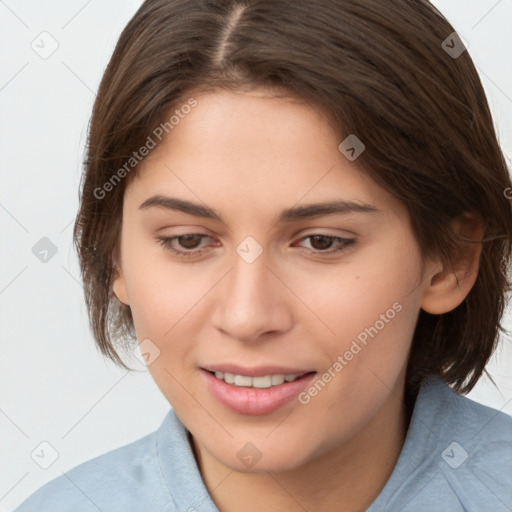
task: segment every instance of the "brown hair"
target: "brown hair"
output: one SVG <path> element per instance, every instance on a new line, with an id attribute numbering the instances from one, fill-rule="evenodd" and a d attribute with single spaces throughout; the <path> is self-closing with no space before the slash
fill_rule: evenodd
<path id="1" fill-rule="evenodd" d="M 369 177 L 406 204 L 423 256 L 440 255 L 447 263 L 463 242 L 450 231 L 450 221 L 470 211 L 484 220 L 485 232 L 477 281 L 462 304 L 446 314 L 432 315 L 420 310 L 409 361 L 407 381 L 410 388 L 416 388 L 427 375 L 440 375 L 459 392 L 467 392 L 476 384 L 496 345 L 509 284 L 507 273 L 512 237 L 512 208 L 504 193 L 511 185 L 482 85 L 467 50 L 457 57 L 443 49 L 442 44 L 455 30 L 427 0 L 323 0 L 146 0 L 123 31 L 100 84 L 90 123 L 85 168 L 81 184 L 80 207 L 74 228 L 74 243 L 77 248 L 92 331 L 101 352 L 126 369 L 116 349 L 128 346 L 135 336 L 130 308 L 120 303 L 112 292 L 113 264 L 120 236 L 124 190 L 138 169 L 127 170 L 126 161 L 143 145 L 156 127 L 167 121 L 172 111 L 187 101 L 192 91 L 265 86 L 286 91 L 319 107 L 328 115 L 341 140 L 353 132 L 367 147 L 358 160 Z M 116 174 L 118 179 L 104 198 L 97 192 Z"/>

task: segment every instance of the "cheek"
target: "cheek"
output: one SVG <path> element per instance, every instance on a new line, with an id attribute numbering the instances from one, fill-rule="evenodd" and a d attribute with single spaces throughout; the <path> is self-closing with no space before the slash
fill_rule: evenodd
<path id="1" fill-rule="evenodd" d="M 409 350 L 421 303 L 421 291 L 418 285 L 420 274 L 420 255 L 414 246 L 405 251 L 398 242 L 387 246 L 381 246 L 378 251 L 369 251 L 365 256 L 340 267 L 335 276 L 326 276 L 320 281 L 316 280 L 317 286 L 309 298 L 322 322 L 329 327 L 322 330 L 319 337 L 318 321 L 310 322 L 310 339 L 318 339 L 318 348 L 323 354 L 325 380 L 329 380 L 328 389 L 323 398 L 330 406 L 326 408 L 320 407 L 321 400 L 317 402 L 316 414 L 321 417 L 332 407 L 338 407 L 340 403 L 362 416 L 378 407 L 406 366 Z"/>
<path id="2" fill-rule="evenodd" d="M 188 370 L 192 364 L 194 345 L 190 339 L 197 337 L 198 322 L 191 323 L 194 313 L 194 307 L 208 291 L 207 282 L 190 279 L 189 274 L 180 272 L 177 265 L 157 263 L 144 264 L 137 268 L 132 268 L 131 278 L 128 284 L 128 290 L 135 329 L 139 343 L 148 338 L 157 347 L 158 355 L 148 366 L 148 371 L 163 394 L 175 408 L 190 407 L 190 393 L 195 394 L 194 382 L 189 380 Z"/>
<path id="3" fill-rule="evenodd" d="M 205 337 L 200 331 L 207 327 L 204 317 L 204 305 L 208 295 L 219 279 L 217 271 L 199 272 L 184 264 L 180 265 L 170 261 L 162 250 L 158 255 L 150 250 L 141 250 L 132 252 L 131 260 L 126 262 L 128 279 L 127 287 L 135 329 L 139 343 L 148 338 L 158 349 L 160 355 L 147 367 L 153 378 L 166 397 L 175 403 L 187 402 L 190 398 L 179 384 L 187 383 L 186 388 L 193 393 L 195 384 L 189 380 L 188 370 L 194 366 L 193 358 L 197 340 Z"/>
<path id="4" fill-rule="evenodd" d="M 174 327 L 186 316 L 188 312 L 209 290 L 208 281 L 195 279 L 193 274 L 185 266 L 172 262 L 166 252 L 157 243 L 150 241 L 141 242 L 134 239 L 126 244 L 130 246 L 124 264 L 126 271 L 126 284 L 136 331 L 139 338 L 144 337 L 159 339 L 165 339 L 171 334 Z"/>

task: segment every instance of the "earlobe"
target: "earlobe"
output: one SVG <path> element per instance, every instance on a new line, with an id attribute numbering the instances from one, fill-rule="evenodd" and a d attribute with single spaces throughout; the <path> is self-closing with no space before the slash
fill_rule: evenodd
<path id="1" fill-rule="evenodd" d="M 478 275 L 484 230 L 481 222 L 471 215 L 465 215 L 453 223 L 454 233 L 467 241 L 461 242 L 461 248 L 457 258 L 449 267 L 442 265 L 438 262 L 430 272 L 424 291 L 421 306 L 423 310 L 431 314 L 438 315 L 451 311 L 461 304 L 467 296 L 474 285 Z"/>
<path id="2" fill-rule="evenodd" d="M 129 305 L 128 296 L 126 288 L 126 283 L 121 268 L 116 264 L 114 264 L 113 274 L 112 281 L 112 288 L 115 295 L 120 302 L 126 305 Z"/>

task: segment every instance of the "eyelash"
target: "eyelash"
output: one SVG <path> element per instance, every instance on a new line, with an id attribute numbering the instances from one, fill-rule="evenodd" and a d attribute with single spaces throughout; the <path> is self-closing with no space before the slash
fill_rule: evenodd
<path id="1" fill-rule="evenodd" d="M 174 240 L 188 236 L 201 236 L 202 239 L 211 237 L 198 233 L 187 233 L 182 235 L 178 235 L 173 237 L 157 237 L 158 242 L 166 249 L 180 257 L 185 258 L 190 258 L 195 256 L 199 256 L 205 251 L 200 249 L 178 250 L 173 246 Z M 337 248 L 323 251 L 321 250 L 309 250 L 316 255 L 327 255 L 338 254 L 348 249 L 348 247 L 354 244 L 356 240 L 352 239 L 328 235 L 318 234 L 312 234 L 301 238 L 300 241 L 315 237 L 321 237 L 341 242 L 341 246 Z"/>

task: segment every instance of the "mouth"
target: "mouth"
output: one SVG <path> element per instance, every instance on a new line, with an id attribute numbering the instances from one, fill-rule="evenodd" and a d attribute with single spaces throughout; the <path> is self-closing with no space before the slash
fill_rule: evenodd
<path id="1" fill-rule="evenodd" d="M 282 385 L 286 382 L 293 382 L 313 372 L 307 372 L 291 374 L 272 374 L 252 377 L 247 375 L 235 374 L 227 372 L 217 371 L 209 371 L 210 374 L 230 385 L 241 387 L 247 387 L 261 389 L 269 388 Z"/>
<path id="2" fill-rule="evenodd" d="M 280 409 L 294 400 L 312 381 L 317 373 L 316 371 L 303 371 L 294 369 L 292 374 L 288 369 L 279 369 L 279 373 L 269 368 L 254 370 L 247 370 L 239 369 L 234 373 L 211 368 L 201 368 L 201 374 L 206 388 L 216 401 L 231 411 L 245 415 L 261 415 L 270 414 Z M 246 375 L 252 373 L 257 375 Z M 229 369 L 234 370 L 233 366 Z"/>

